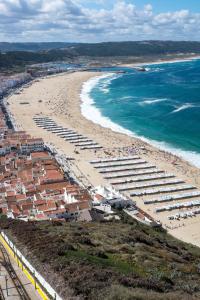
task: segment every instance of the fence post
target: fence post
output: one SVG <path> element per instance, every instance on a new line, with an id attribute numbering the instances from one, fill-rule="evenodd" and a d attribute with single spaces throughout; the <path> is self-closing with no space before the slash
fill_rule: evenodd
<path id="1" fill-rule="evenodd" d="M 7 296 L 9 296 L 8 293 L 8 278 L 9 277 L 5 276 L 6 288 Z"/>

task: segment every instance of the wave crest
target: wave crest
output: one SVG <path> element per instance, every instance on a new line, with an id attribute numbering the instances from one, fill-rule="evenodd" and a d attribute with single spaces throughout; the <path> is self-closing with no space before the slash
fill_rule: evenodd
<path id="1" fill-rule="evenodd" d="M 148 105 L 157 103 L 164 102 L 168 100 L 167 98 L 162 98 L 160 99 L 154 99 L 150 100 L 150 99 L 142 101 L 141 103 L 140 101 L 140 105 L 144 105 L 147 104 Z"/>
<path id="2" fill-rule="evenodd" d="M 170 113 L 176 113 L 187 109 L 190 108 L 199 107 L 194 105 L 195 104 L 188 103 L 186 103 L 178 107 L 175 107 L 177 108 Z"/>
<path id="3" fill-rule="evenodd" d="M 111 73 L 107 74 L 105 76 L 105 74 L 99 77 L 99 80 L 104 79 L 103 83 L 102 81 L 101 84 L 98 85 L 99 90 L 103 92 L 104 94 L 108 94 L 109 92 L 109 88 L 108 88 L 111 83 L 113 80 L 118 78 L 122 76 L 121 75 L 114 73 Z"/>

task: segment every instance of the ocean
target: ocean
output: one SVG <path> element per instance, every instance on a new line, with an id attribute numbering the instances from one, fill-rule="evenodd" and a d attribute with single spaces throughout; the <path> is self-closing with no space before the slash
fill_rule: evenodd
<path id="1" fill-rule="evenodd" d="M 127 72 L 123 74 L 109 73 L 91 79 L 84 84 L 81 95 L 82 101 L 82 114 L 87 118 L 94 122 L 118 132 L 122 132 L 132 136 L 138 137 L 146 141 L 163 150 L 165 150 L 180 156 L 196 166 L 200 167 L 200 60 L 194 60 L 182 62 L 145 65 L 147 72 L 140 72 L 131 68 L 123 68 Z"/>

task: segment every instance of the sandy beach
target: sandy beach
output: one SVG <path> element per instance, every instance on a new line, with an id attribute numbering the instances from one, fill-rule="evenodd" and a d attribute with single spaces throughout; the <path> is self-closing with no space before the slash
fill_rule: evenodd
<path id="1" fill-rule="evenodd" d="M 75 158 L 75 162 L 71 166 L 81 180 L 85 181 L 83 174 L 87 179 L 87 183 L 95 186 L 108 183 L 102 176 L 88 161 L 100 157 L 111 156 L 118 156 L 124 154 L 137 153 L 143 159 L 154 165 L 158 168 L 174 174 L 178 178 L 183 180 L 188 184 L 194 185 L 200 189 L 200 170 L 179 158 L 158 149 L 138 139 L 116 132 L 93 123 L 82 116 L 80 108 L 81 101 L 80 96 L 81 89 L 84 82 L 95 76 L 101 76 L 103 73 L 91 72 L 75 72 L 68 74 L 64 74 L 38 80 L 32 83 L 30 87 L 24 88 L 19 95 L 13 95 L 8 98 L 8 106 L 16 121 L 19 125 L 21 130 L 25 130 L 33 136 L 43 138 L 45 142 L 52 143 L 58 148 L 60 152 Z M 100 150 L 85 150 L 76 152 L 74 146 L 68 142 L 49 132 L 41 128 L 39 129 L 32 118 L 37 115 L 49 116 L 60 125 L 68 128 L 73 129 L 99 143 L 103 148 Z M 145 206 L 141 200 L 136 198 L 138 206 L 145 210 L 155 218 L 160 220 L 166 226 L 175 228 L 168 231 L 173 235 L 187 242 L 190 242 L 200 246 L 200 235 L 197 230 L 200 224 L 200 216 L 186 220 L 178 221 L 173 221 L 173 226 L 166 216 L 175 212 L 156 215 L 154 212 L 155 205 Z M 22 104 L 25 102 L 29 104 Z"/>

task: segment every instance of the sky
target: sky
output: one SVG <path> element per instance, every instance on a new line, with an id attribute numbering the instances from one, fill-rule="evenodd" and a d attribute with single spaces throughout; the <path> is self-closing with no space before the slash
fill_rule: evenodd
<path id="1" fill-rule="evenodd" d="M 195 40 L 200 41 L 200 0 L 93 0 L 0 0 L 0 41 L 13 42 L 53 42 L 57 41 L 70 42 L 91 42 L 116 41 L 149 40 Z"/>

